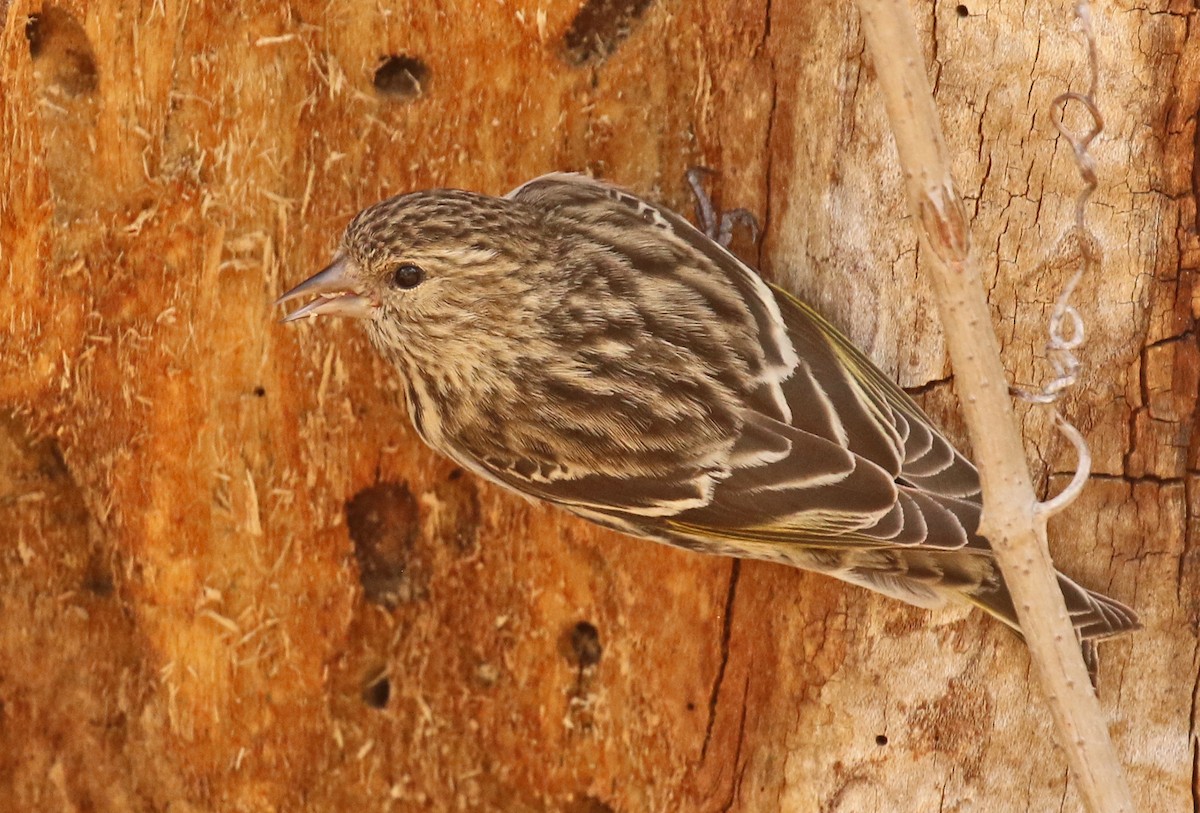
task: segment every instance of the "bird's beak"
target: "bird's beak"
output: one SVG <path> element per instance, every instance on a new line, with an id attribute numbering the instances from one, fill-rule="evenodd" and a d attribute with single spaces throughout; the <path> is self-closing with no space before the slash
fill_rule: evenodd
<path id="1" fill-rule="evenodd" d="M 358 284 L 352 273 L 353 265 L 347 256 L 340 256 L 328 267 L 283 294 L 274 304 L 279 305 L 302 296 L 314 295 L 318 297 L 302 307 L 287 314 L 281 321 L 290 322 L 309 316 L 330 315 L 362 319 L 371 318 L 377 303 L 359 293 Z"/>

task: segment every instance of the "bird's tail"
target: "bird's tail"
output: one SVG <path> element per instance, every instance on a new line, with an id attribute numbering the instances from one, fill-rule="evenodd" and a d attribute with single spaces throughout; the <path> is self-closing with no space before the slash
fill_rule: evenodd
<path id="1" fill-rule="evenodd" d="M 1057 573 L 1058 583 L 1064 597 L 1067 610 L 1080 641 L 1085 661 L 1094 685 L 1098 663 L 1095 646 L 1099 641 L 1133 632 L 1142 627 L 1135 611 L 1121 602 L 1083 587 L 1061 573 Z M 980 591 L 971 597 L 978 606 L 1006 624 L 1018 635 L 1022 635 L 1012 600 L 1006 585 L 1001 583 L 993 588 Z"/>
<path id="2" fill-rule="evenodd" d="M 1097 641 L 1135 631 L 1142 627 L 1135 611 L 1117 600 L 1082 587 L 1063 574 L 1058 573 L 1058 582 L 1066 600 L 1066 605 L 1073 624 L 1083 641 Z"/>

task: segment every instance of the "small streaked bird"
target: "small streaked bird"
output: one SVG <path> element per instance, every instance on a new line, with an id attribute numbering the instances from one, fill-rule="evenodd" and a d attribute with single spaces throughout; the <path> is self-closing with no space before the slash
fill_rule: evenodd
<path id="1" fill-rule="evenodd" d="M 501 198 L 446 188 L 397 196 L 365 209 L 351 221 L 332 264 L 279 298 L 316 297 L 284 320 L 331 314 L 363 320 L 374 345 L 400 373 L 413 425 L 429 446 L 485 479 L 628 534 L 699 551 L 780 562 L 830 575 L 924 608 L 964 599 L 1019 631 L 1014 608 L 987 541 L 976 533 L 981 511 L 978 471 L 934 426 L 917 404 L 807 304 L 768 283 L 719 244 L 674 213 L 600 181 L 573 174 L 551 174 L 532 180 Z M 1076 629 L 1090 657 L 1093 642 L 1138 628 L 1134 611 L 1059 574 L 1058 580 Z"/>

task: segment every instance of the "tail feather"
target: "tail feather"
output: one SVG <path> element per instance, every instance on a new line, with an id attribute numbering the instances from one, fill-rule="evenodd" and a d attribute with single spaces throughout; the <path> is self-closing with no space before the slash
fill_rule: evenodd
<path id="1" fill-rule="evenodd" d="M 1082 587 L 1061 573 L 1058 578 L 1072 622 L 1083 641 L 1097 641 L 1135 631 L 1142 627 L 1135 611 L 1118 601 Z"/>
<path id="2" fill-rule="evenodd" d="M 1141 624 L 1135 611 L 1118 601 L 1102 594 L 1084 588 L 1062 573 L 1057 573 L 1058 580 L 1072 624 L 1082 641 L 1098 641 L 1132 632 L 1141 628 Z M 1020 634 L 1021 632 L 1014 605 L 1006 585 L 1001 582 L 991 588 L 978 591 L 971 598 L 976 604 Z"/>
<path id="3" fill-rule="evenodd" d="M 1098 660 L 1096 645 L 1099 641 L 1137 631 L 1142 626 L 1135 611 L 1119 601 L 1082 587 L 1065 575 L 1058 573 L 1058 581 L 1072 623 L 1079 637 L 1085 663 L 1094 686 L 1097 678 Z M 1001 582 L 993 588 L 978 592 L 971 597 L 974 603 L 1007 625 L 1019 636 L 1023 637 L 1008 588 Z"/>

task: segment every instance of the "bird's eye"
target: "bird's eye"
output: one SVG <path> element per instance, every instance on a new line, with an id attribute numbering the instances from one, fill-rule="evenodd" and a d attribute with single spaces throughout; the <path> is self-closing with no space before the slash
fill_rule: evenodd
<path id="1" fill-rule="evenodd" d="M 411 264 L 401 264 L 392 273 L 391 282 L 394 287 L 405 289 L 410 289 L 415 287 L 421 283 L 425 276 L 424 271 L 418 266 Z"/>

